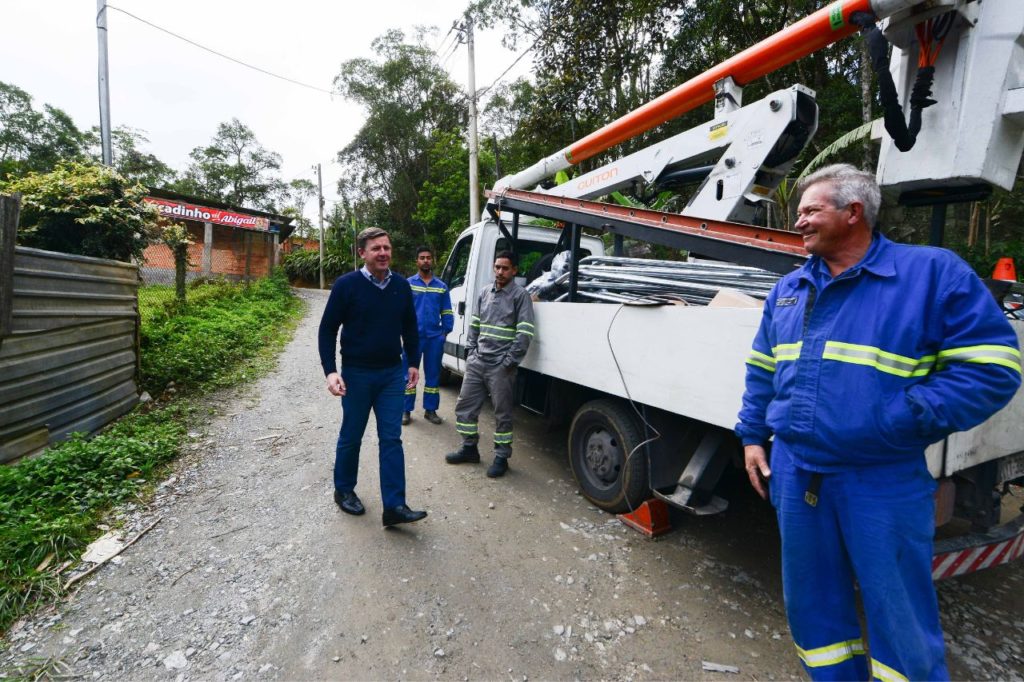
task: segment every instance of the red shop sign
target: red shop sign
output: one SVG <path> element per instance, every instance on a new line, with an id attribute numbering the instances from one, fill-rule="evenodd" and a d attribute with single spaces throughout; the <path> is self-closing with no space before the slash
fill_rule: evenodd
<path id="1" fill-rule="evenodd" d="M 144 201 L 157 207 L 163 217 L 183 219 L 257 230 L 267 231 L 269 227 L 269 219 L 262 217 L 239 213 L 154 197 L 144 197 Z"/>

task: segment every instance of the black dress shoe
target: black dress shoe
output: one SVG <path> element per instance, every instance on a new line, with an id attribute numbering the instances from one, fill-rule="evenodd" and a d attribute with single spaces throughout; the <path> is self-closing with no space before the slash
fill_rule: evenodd
<path id="1" fill-rule="evenodd" d="M 416 522 L 427 517 L 427 511 L 417 511 L 411 510 L 406 504 L 401 506 L 385 509 L 382 515 L 382 520 L 383 526 L 388 527 L 399 524 Z"/>
<path id="2" fill-rule="evenodd" d="M 435 425 L 439 425 L 443 423 L 443 419 L 434 411 L 425 411 L 424 418 L 428 421 Z"/>
<path id="3" fill-rule="evenodd" d="M 480 455 L 477 445 L 469 446 L 464 445 L 457 451 L 447 454 L 445 457 L 446 462 L 450 464 L 475 463 L 480 463 Z"/>
<path id="4" fill-rule="evenodd" d="M 355 492 L 342 493 L 339 491 L 335 490 L 334 495 L 334 499 L 337 505 L 345 512 L 352 515 L 364 515 L 365 509 Z"/>

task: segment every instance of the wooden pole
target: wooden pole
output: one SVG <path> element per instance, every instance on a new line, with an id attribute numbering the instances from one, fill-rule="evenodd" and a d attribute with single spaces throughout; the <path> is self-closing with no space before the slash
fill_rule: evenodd
<path id="1" fill-rule="evenodd" d="M 0 341 L 11 333 L 12 329 L 13 303 L 13 277 L 16 236 L 20 212 L 21 194 L 16 194 L 12 196 L 0 196 Z"/>

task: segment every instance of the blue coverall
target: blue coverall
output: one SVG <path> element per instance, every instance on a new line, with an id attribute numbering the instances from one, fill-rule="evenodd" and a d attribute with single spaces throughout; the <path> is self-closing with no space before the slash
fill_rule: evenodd
<path id="1" fill-rule="evenodd" d="M 423 359 L 424 381 L 423 407 L 425 411 L 437 411 L 440 401 L 439 382 L 444 343 L 445 337 L 454 327 L 454 316 L 448 288 L 443 281 L 435 277 L 428 284 L 417 274 L 407 279 L 412 289 L 417 318 L 420 343 L 420 351 Z M 415 406 L 416 396 L 416 386 L 405 390 L 404 412 L 412 412 Z"/>
<path id="2" fill-rule="evenodd" d="M 930 571 L 934 525 L 934 482 L 927 469 L 923 452 L 928 444 L 981 423 L 1008 402 L 1021 383 L 1020 355 L 1015 334 L 990 293 L 969 267 L 953 253 L 939 248 L 898 245 L 878 233 L 861 262 L 833 279 L 819 256 L 780 280 L 769 296 L 747 365 L 746 389 L 736 431 L 745 445 L 766 445 L 774 434 L 769 485 L 782 536 L 783 583 L 787 614 L 798 653 L 813 680 L 864 680 L 870 677 L 883 680 L 948 679 L 936 597 Z M 867 621 L 867 642 L 863 641 L 855 607 L 854 580 L 859 584 Z"/>

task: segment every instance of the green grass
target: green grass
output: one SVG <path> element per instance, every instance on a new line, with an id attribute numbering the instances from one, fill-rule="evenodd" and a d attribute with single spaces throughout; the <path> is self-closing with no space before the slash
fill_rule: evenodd
<path id="1" fill-rule="evenodd" d="M 189 288 L 186 304 L 177 304 L 162 291 L 153 297 L 154 304 L 139 308 L 144 322 L 141 337 L 142 388 L 157 396 L 173 381 L 176 390 L 214 387 L 232 383 L 238 379 L 237 368 L 244 359 L 258 355 L 301 310 L 301 302 L 292 296 L 284 276 L 278 275 L 260 280 L 247 287 L 222 283 L 211 283 Z"/>
<path id="2" fill-rule="evenodd" d="M 5 631 L 17 618 L 39 604 L 59 596 L 63 589 L 58 570 L 66 561 L 76 561 L 86 546 L 101 533 L 96 526 L 113 505 L 148 494 L 151 484 L 177 456 L 189 430 L 203 417 L 194 403 L 207 390 L 244 381 L 271 368 L 302 314 L 302 302 L 292 296 L 281 275 L 248 286 L 216 284 L 189 289 L 189 301 L 183 305 L 173 303 L 173 289 L 168 298 L 148 297 L 152 307 L 143 314 L 142 343 L 143 386 L 160 391 L 171 379 L 179 389 L 175 400 L 130 413 L 94 438 L 78 434 L 35 457 L 10 466 L 0 466 L 0 631 Z"/>

